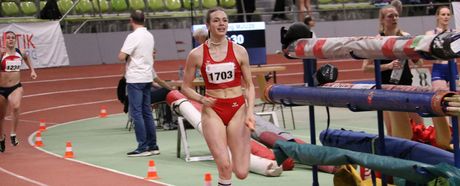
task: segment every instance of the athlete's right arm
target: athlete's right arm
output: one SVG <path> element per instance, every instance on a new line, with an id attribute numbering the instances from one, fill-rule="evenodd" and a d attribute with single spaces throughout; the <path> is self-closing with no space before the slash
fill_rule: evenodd
<path id="1" fill-rule="evenodd" d="M 190 99 L 197 101 L 201 103 L 203 98 L 203 96 L 197 93 L 194 88 L 193 85 L 193 81 L 195 78 L 195 71 L 200 61 L 202 52 L 200 54 L 197 50 L 197 48 L 194 48 L 189 54 L 186 60 L 186 63 L 184 71 L 183 81 L 181 87 L 181 91 L 184 95 Z"/>

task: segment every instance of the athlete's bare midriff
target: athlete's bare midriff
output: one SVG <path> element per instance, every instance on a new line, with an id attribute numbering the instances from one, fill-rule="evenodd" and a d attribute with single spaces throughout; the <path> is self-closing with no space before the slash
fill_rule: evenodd
<path id="1" fill-rule="evenodd" d="M 236 86 L 238 87 L 232 87 L 221 89 L 206 89 L 206 94 L 212 97 L 217 98 L 234 98 L 242 95 L 243 94 L 243 90 L 241 86 Z"/>
<path id="2" fill-rule="evenodd" d="M 0 87 L 11 87 L 19 83 L 20 81 L 20 72 L 0 72 Z"/>

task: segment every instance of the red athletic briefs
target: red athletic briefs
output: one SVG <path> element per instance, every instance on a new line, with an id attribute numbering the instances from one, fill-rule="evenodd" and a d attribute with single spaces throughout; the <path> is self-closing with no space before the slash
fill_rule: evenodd
<path id="1" fill-rule="evenodd" d="M 211 108 L 213 109 L 222 120 L 225 126 L 227 126 L 230 121 L 233 117 L 235 113 L 239 110 L 239 108 L 245 104 L 245 100 L 243 95 L 241 95 L 241 96 L 233 98 L 215 98 L 216 100 Z"/>
<path id="2" fill-rule="evenodd" d="M 434 126 L 428 126 L 426 127 L 422 124 L 417 124 L 411 120 L 411 128 L 412 126 L 413 135 L 412 139 L 413 141 L 417 141 L 422 143 L 429 144 L 433 146 L 439 147 L 437 143 L 436 142 L 436 128 L 435 130 Z M 452 127 L 450 127 L 450 131 L 452 135 Z"/>

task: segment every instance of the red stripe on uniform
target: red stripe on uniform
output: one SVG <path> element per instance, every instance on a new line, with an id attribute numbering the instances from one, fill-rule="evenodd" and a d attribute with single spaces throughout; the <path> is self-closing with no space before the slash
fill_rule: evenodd
<path id="1" fill-rule="evenodd" d="M 322 51 L 322 49 L 326 41 L 326 39 L 318 39 L 315 44 L 313 48 L 313 53 L 316 58 L 321 59 L 325 59 L 324 55 Z"/>
<path id="2" fill-rule="evenodd" d="M 296 45 L 295 49 L 295 53 L 297 57 L 303 56 L 305 55 L 304 52 L 305 45 L 309 43 L 308 42 L 307 40 L 301 40 L 297 42 Z"/>
<path id="3" fill-rule="evenodd" d="M 382 50 L 383 55 L 388 58 L 392 59 L 396 58 L 396 57 L 393 52 L 393 49 L 396 42 L 396 38 L 391 38 L 387 39 L 387 40 L 382 47 L 381 52 Z"/>

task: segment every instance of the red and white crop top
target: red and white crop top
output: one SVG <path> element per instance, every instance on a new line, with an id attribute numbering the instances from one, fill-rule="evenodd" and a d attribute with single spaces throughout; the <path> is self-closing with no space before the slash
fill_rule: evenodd
<path id="1" fill-rule="evenodd" d="M 216 62 L 212 58 L 209 52 L 209 48 L 207 44 L 203 44 L 203 62 L 200 70 L 205 82 L 206 89 L 220 89 L 241 86 L 241 67 L 234 53 L 233 47 L 233 43 L 228 39 L 228 45 L 226 58 L 221 61 Z"/>
<path id="2" fill-rule="evenodd" d="M 2 72 L 16 72 L 20 71 L 23 59 L 22 55 L 16 50 L 15 54 L 13 55 L 12 55 L 5 53 L 1 54 L 1 67 L 0 67 Z"/>

